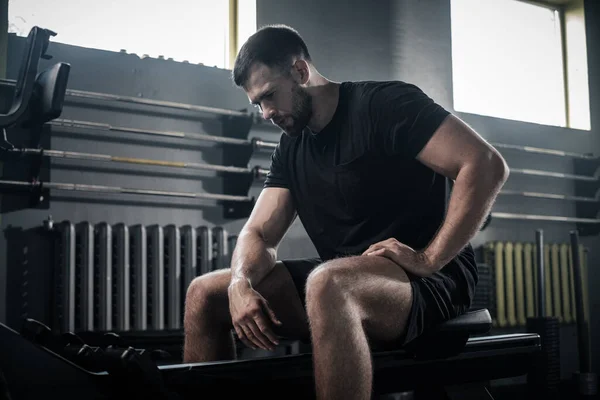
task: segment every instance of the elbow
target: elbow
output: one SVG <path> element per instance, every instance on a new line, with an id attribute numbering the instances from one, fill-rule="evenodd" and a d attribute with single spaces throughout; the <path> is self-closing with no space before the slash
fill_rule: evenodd
<path id="1" fill-rule="evenodd" d="M 508 179 L 510 173 L 510 169 L 504 159 L 496 150 L 492 149 L 479 155 L 470 165 L 469 171 L 473 174 L 472 177 L 482 183 L 485 182 L 485 185 L 490 187 L 502 187 Z"/>
<path id="2" fill-rule="evenodd" d="M 490 150 L 486 155 L 485 160 L 485 164 L 481 170 L 486 171 L 486 174 L 493 183 L 502 187 L 508 179 L 510 174 L 510 170 L 504 158 L 495 150 Z"/>

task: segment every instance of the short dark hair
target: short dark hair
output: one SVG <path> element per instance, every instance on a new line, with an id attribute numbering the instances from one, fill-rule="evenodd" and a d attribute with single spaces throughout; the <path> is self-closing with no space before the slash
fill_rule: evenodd
<path id="1" fill-rule="evenodd" d="M 244 44 L 241 48 L 236 58 L 232 74 L 234 83 L 239 87 L 244 86 L 248 80 L 251 67 L 256 63 L 261 63 L 271 68 L 279 68 L 285 72 L 290 65 L 291 59 L 295 56 L 299 56 L 310 62 L 312 61 L 306 45 L 299 33 L 294 29 L 286 25 L 277 24 L 262 27 L 253 34 Z"/>

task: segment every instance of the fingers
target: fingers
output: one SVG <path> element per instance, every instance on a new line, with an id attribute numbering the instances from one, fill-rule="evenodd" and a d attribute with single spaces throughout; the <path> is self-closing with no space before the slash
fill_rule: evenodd
<path id="1" fill-rule="evenodd" d="M 384 249 L 383 244 L 381 243 L 377 243 L 372 245 L 361 255 L 369 255 L 376 251 L 379 251 Z"/>
<path id="2" fill-rule="evenodd" d="M 261 330 L 253 319 L 247 319 L 244 323 L 240 324 L 242 330 L 245 338 L 250 342 L 250 347 L 254 349 L 259 348 L 266 350 L 273 350 L 273 345 L 265 334 Z M 245 344 L 247 342 L 243 341 Z"/>
<path id="3" fill-rule="evenodd" d="M 255 345 L 250 340 L 247 336 L 242 326 L 234 326 L 234 328 L 238 337 L 242 343 L 246 346 L 253 349 L 253 350 L 256 349 Z"/>
<path id="4" fill-rule="evenodd" d="M 279 340 L 271 328 L 269 322 L 261 312 L 260 312 L 251 317 L 247 317 L 244 321 L 234 325 L 237 334 L 241 341 L 247 346 L 253 349 L 260 348 L 266 350 L 274 350 L 274 346 L 279 345 Z"/>
<path id="5" fill-rule="evenodd" d="M 260 344 L 259 348 L 260 347 L 266 350 L 274 350 L 274 346 L 276 346 L 278 342 L 276 337 L 268 326 L 264 316 L 261 315 L 254 320 L 250 321 L 247 326 L 251 329 L 255 339 L 257 339 Z"/>
<path id="6" fill-rule="evenodd" d="M 373 256 L 385 256 L 386 254 L 386 249 L 380 248 L 382 249 L 378 249 L 370 252 L 366 255 Z"/>
<path id="7" fill-rule="evenodd" d="M 387 248 L 395 246 L 399 243 L 396 238 L 391 238 L 372 244 L 369 248 L 362 253 L 362 255 L 373 255 L 372 253 L 376 251 L 384 250 Z"/>

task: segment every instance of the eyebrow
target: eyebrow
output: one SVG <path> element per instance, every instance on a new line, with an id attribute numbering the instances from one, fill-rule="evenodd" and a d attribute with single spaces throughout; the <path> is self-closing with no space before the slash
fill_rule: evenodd
<path id="1" fill-rule="evenodd" d="M 273 90 L 273 86 L 270 86 L 264 90 L 255 97 L 255 98 L 251 103 L 251 104 L 256 105 L 260 104 L 261 100 L 270 92 Z"/>

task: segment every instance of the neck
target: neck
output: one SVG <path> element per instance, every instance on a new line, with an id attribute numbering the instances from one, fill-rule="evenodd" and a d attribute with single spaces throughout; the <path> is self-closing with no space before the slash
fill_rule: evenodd
<path id="1" fill-rule="evenodd" d="M 312 117 L 308 124 L 308 128 L 315 133 L 320 132 L 332 119 L 337 108 L 339 97 L 339 88 L 340 84 L 335 82 L 330 81 L 321 76 L 316 76 L 307 89 L 312 98 Z"/>

